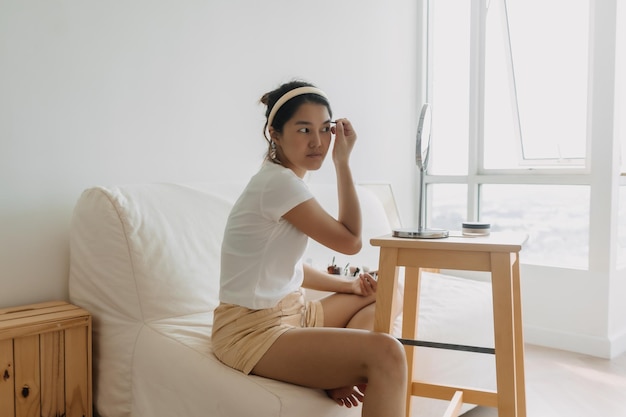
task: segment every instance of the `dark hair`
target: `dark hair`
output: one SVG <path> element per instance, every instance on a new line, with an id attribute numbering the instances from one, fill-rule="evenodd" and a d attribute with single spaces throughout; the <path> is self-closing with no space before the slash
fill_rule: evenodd
<path id="1" fill-rule="evenodd" d="M 285 123 L 291 119 L 301 105 L 305 103 L 313 103 L 323 105 L 328 109 L 329 115 L 332 119 L 332 111 L 329 103 L 327 99 L 319 94 L 307 93 L 293 97 L 283 104 L 274 116 L 271 127 L 277 132 L 282 133 Z M 266 106 L 265 116 L 266 120 L 263 130 L 263 134 L 268 144 L 268 151 L 266 155 L 266 159 L 275 160 L 271 157 L 273 150 L 271 137 L 268 137 L 267 133 L 269 126 L 267 120 L 272 109 L 278 100 L 285 94 L 294 89 L 301 87 L 315 87 L 314 85 L 303 81 L 296 80 L 281 85 L 281 86 L 263 95 L 259 101 Z"/>

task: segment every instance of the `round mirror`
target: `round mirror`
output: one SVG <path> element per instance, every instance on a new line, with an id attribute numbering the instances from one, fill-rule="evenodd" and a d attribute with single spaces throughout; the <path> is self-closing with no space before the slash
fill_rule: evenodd
<path id="1" fill-rule="evenodd" d="M 424 177 L 428 162 L 431 137 L 432 118 L 431 107 L 429 103 L 425 103 L 422 107 L 418 124 L 416 143 L 416 154 L 415 152 L 416 163 L 420 171 L 420 181 L 417 206 L 419 211 L 418 214 L 418 227 L 393 230 L 393 237 L 417 239 L 430 239 L 447 238 L 449 234 L 448 230 L 438 229 L 430 229 L 426 227 L 426 219 L 425 212 L 426 204 L 425 181 Z"/>
<path id="2" fill-rule="evenodd" d="M 416 144 L 416 163 L 420 171 L 425 171 L 428 163 L 429 151 L 431 134 L 432 116 L 431 107 L 429 103 L 424 103 L 421 110 L 417 133 Z"/>

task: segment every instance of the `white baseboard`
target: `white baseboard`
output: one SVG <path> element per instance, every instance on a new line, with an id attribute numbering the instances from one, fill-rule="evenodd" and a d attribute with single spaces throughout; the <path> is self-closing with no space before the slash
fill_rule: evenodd
<path id="1" fill-rule="evenodd" d="M 611 337 L 610 344 L 611 344 L 610 359 L 616 357 L 626 352 L 626 330 L 624 330 L 616 336 Z"/>
<path id="2" fill-rule="evenodd" d="M 607 359 L 614 357 L 626 349 L 626 333 L 619 338 L 614 340 L 607 338 L 584 335 L 557 331 L 538 327 L 528 326 L 524 326 L 524 341 L 526 343 L 580 353 Z M 617 349 L 620 345 L 622 349 Z"/>

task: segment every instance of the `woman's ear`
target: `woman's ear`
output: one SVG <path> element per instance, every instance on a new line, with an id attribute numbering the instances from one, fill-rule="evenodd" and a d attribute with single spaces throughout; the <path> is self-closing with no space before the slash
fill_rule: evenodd
<path id="1" fill-rule="evenodd" d="M 275 143 L 276 143 L 279 141 L 280 137 L 279 133 L 272 127 L 269 128 L 269 133 L 271 141 Z"/>

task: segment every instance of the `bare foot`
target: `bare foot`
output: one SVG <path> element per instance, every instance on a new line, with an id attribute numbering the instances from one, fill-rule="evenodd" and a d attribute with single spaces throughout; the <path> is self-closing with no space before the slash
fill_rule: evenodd
<path id="1" fill-rule="evenodd" d="M 346 387 L 326 390 L 328 396 L 335 401 L 338 405 L 343 406 L 350 408 L 353 406 L 357 406 L 359 403 L 363 401 L 366 384 L 361 384 L 354 387 Z"/>

